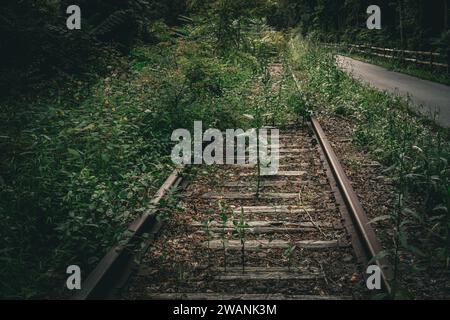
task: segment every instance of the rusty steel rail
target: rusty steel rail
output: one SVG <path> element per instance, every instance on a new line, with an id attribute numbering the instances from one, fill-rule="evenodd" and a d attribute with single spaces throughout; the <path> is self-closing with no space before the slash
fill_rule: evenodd
<path id="1" fill-rule="evenodd" d="M 180 166 L 175 169 L 156 193 L 150 204 L 149 208 L 128 227 L 128 237 L 125 242 L 112 248 L 103 258 L 82 284 L 82 289 L 73 296 L 72 300 L 104 299 L 110 297 L 112 292 L 125 282 L 130 273 L 130 265 L 133 259 L 136 246 L 142 241 L 144 234 L 148 233 L 150 237 L 149 241 L 161 229 L 162 223 L 158 218 L 158 204 L 166 196 L 168 191 L 179 186 L 182 180 L 180 175 L 184 167 Z"/>
<path id="2" fill-rule="evenodd" d="M 112 298 L 116 290 L 120 289 L 127 280 L 131 272 L 133 260 L 139 244 L 143 242 L 143 235 L 147 233 L 151 236 L 147 241 L 148 246 L 162 227 L 162 223 L 158 218 L 158 205 L 161 200 L 166 197 L 168 191 L 179 186 L 183 178 L 179 176 L 184 167 L 177 167 L 156 193 L 145 213 L 134 221 L 128 228 L 129 236 L 123 244 L 116 246 L 109 251 L 89 275 L 82 285 L 82 289 L 73 296 L 73 300 L 101 299 Z M 341 213 L 352 238 L 352 243 L 358 260 L 366 263 L 372 260 L 380 267 L 383 287 L 389 294 L 391 291 L 390 282 L 392 275 L 390 266 L 385 258 L 377 257 L 381 251 L 381 247 L 355 192 L 322 128 L 316 118 L 311 117 L 311 126 L 319 143 L 321 156 L 328 174 L 331 188 L 335 194 L 336 201 L 341 204 Z"/>
<path id="3" fill-rule="evenodd" d="M 393 279 L 392 272 L 392 268 L 385 257 L 380 258 L 381 246 L 372 227 L 371 226 L 367 217 L 349 180 L 346 175 L 323 130 L 318 121 L 315 117 L 311 117 L 311 125 L 319 141 L 319 143 L 334 177 L 342 199 L 344 201 L 358 237 L 367 261 L 375 260 L 375 262 L 381 270 L 382 282 L 384 288 L 390 295 L 391 291 L 390 281 Z M 298 80 L 290 66 L 288 67 L 298 90 L 300 90 L 300 85 Z M 359 244 L 354 245 L 356 255 L 359 256 Z"/>
<path id="4" fill-rule="evenodd" d="M 380 267 L 383 285 L 386 291 L 390 294 L 391 290 L 389 282 L 392 278 L 391 268 L 386 258 L 378 258 L 378 256 L 381 251 L 381 247 L 374 231 L 370 224 L 368 219 L 349 180 L 325 134 L 322 128 L 316 118 L 312 117 L 311 120 L 311 124 L 322 148 L 337 184 L 357 231 L 365 250 L 367 261 L 375 259 L 375 263 Z"/>

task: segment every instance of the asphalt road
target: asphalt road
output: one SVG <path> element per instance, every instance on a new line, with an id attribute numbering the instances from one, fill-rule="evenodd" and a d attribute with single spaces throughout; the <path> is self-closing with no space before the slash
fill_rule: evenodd
<path id="1" fill-rule="evenodd" d="M 396 94 L 405 97 L 409 97 L 415 110 L 431 117 L 437 111 L 439 114 L 436 121 L 441 125 L 446 127 L 450 127 L 450 86 L 447 86 L 400 73 L 387 70 L 385 68 L 362 62 L 348 57 L 340 56 L 336 56 L 337 62 L 340 67 L 355 78 L 367 83 L 376 88 Z"/>

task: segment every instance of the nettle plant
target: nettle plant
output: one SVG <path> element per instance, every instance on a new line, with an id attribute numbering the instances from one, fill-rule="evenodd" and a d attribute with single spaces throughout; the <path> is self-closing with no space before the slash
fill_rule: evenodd
<path id="1" fill-rule="evenodd" d="M 229 218 L 229 214 L 230 208 L 228 204 L 225 201 L 221 200 L 219 202 L 219 206 L 220 212 L 219 212 L 221 224 L 221 239 L 223 252 L 224 264 L 224 269 L 226 273 L 227 267 L 227 230 Z"/>
<path id="2" fill-rule="evenodd" d="M 246 262 L 245 257 L 245 249 L 246 235 L 246 231 L 249 227 L 248 223 L 247 223 L 244 211 L 244 208 L 241 208 L 240 212 L 239 217 L 235 217 L 233 221 L 233 235 L 238 237 L 240 241 L 241 247 L 241 258 L 242 272 L 245 273 L 245 266 Z"/>
<path id="3" fill-rule="evenodd" d="M 262 125 L 260 120 L 262 119 L 258 113 L 260 111 L 256 111 L 256 116 L 246 114 L 243 116 L 252 121 L 254 127 L 251 131 L 256 131 L 256 146 L 249 146 L 248 149 L 248 153 L 254 152 L 254 148 L 256 147 L 256 196 L 258 198 L 259 197 L 261 186 L 260 188 L 261 178 L 261 154 L 260 156 L 261 143 L 260 134 Z"/>
<path id="4" fill-rule="evenodd" d="M 294 260 L 295 261 L 294 257 L 295 249 L 296 251 L 296 246 L 292 244 L 290 244 L 283 252 L 282 256 L 287 262 L 289 271 L 291 271 L 293 264 Z"/>
<path id="5" fill-rule="evenodd" d="M 310 107 L 308 105 L 305 98 L 303 93 L 299 91 L 291 93 L 291 94 L 288 98 L 287 103 L 289 108 L 293 110 L 296 117 L 297 124 L 298 122 L 299 124 L 301 119 L 301 123 L 304 127 L 306 121 L 311 115 L 312 112 Z"/>
<path id="6" fill-rule="evenodd" d="M 210 248 L 211 241 L 213 237 L 213 233 L 211 230 L 211 226 L 214 219 L 210 217 L 209 217 L 201 222 L 203 231 L 204 231 L 207 238 L 206 243 L 207 243 L 208 259 L 208 266 L 211 266 L 211 246 Z M 208 213 L 213 213 L 209 211 Z"/>
<path id="7" fill-rule="evenodd" d="M 425 253 L 420 250 L 413 242 L 410 238 L 412 232 L 411 228 L 418 225 L 423 225 L 423 218 L 413 209 L 408 207 L 406 203 L 412 186 L 416 177 L 413 172 L 416 165 L 414 157 L 414 152 L 418 147 L 414 145 L 414 139 L 411 139 L 414 129 L 413 125 L 403 120 L 398 126 L 391 126 L 390 131 L 396 132 L 398 139 L 392 157 L 394 164 L 386 170 L 394 172 L 393 180 L 397 191 L 395 206 L 392 211 L 387 215 L 377 217 L 369 223 L 373 223 L 386 220 L 393 226 L 392 248 L 382 251 L 374 258 L 389 257 L 393 264 L 393 272 L 391 298 L 410 298 L 411 294 L 406 289 L 401 287 L 402 276 L 406 273 L 416 272 L 419 268 L 413 263 L 414 259 L 407 259 L 413 255 L 420 258 L 425 257 Z"/>
<path id="8" fill-rule="evenodd" d="M 254 100 L 253 115 L 245 114 L 243 116 L 250 120 L 252 126 L 256 132 L 256 156 L 257 160 L 256 167 L 256 197 L 259 198 L 261 187 L 261 168 L 262 162 L 267 166 L 271 163 L 266 163 L 265 159 L 267 155 L 262 154 L 261 149 L 267 150 L 268 143 L 266 135 L 262 140 L 261 137 L 261 130 L 264 125 L 264 119 L 273 115 L 272 113 L 262 113 L 266 110 L 268 110 L 271 97 L 269 88 L 272 82 L 270 73 L 267 67 L 267 59 L 261 65 L 262 73 L 261 82 L 262 97 L 256 96 Z M 248 151 L 254 151 L 253 149 Z"/>

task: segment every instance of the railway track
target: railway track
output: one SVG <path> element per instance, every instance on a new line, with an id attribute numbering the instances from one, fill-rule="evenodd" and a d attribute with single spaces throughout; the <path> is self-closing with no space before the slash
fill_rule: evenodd
<path id="1" fill-rule="evenodd" d="M 313 118 L 306 126 L 288 128 L 279 132 L 280 150 L 279 170 L 276 175 L 260 176 L 260 192 L 256 190 L 255 165 L 226 165 L 202 167 L 191 181 L 183 180 L 177 168 L 158 192 L 149 211 L 130 227 L 131 236 L 127 244 L 113 249 L 102 261 L 89 277 L 75 299 L 104 298 L 139 299 L 233 299 L 277 299 L 290 300 L 351 299 L 364 297 L 366 264 L 380 251 L 378 242 L 342 168 L 317 120 Z M 158 217 L 162 210 L 156 206 L 172 187 L 179 187 L 179 210 L 172 209 L 165 223 Z M 382 269 L 382 279 L 385 290 L 389 291 L 389 267 L 383 259 L 375 261 Z M 136 246 L 141 249 L 144 242 L 145 251 L 140 250 L 140 263 L 135 263 Z M 152 235 L 148 240 L 141 240 L 144 233 Z"/>

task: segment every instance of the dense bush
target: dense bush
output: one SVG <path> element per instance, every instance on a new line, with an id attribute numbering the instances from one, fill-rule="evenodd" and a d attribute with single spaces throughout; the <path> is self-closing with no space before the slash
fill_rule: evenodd
<path id="1" fill-rule="evenodd" d="M 1 133 L 0 138 L 0 208 L 2 251 L 0 263 L 0 297 L 36 297 L 59 296 L 64 277 L 67 264 L 78 264 L 86 275 L 111 246 L 123 238 L 128 224 L 146 208 L 150 199 L 172 168 L 170 157 L 172 130 L 179 128 L 192 129 L 194 120 L 202 120 L 204 127 L 229 128 L 244 127 L 242 115 L 254 106 L 248 98 L 257 78 L 258 67 L 251 63 L 244 63 L 216 55 L 212 49 L 214 41 L 195 40 L 195 26 L 179 30 L 187 36 L 178 39 L 170 38 L 155 45 L 135 46 L 121 64 L 112 65 L 107 76 L 92 84 L 75 79 L 62 88 L 47 86 L 48 94 L 30 97 L 4 99 L 0 112 Z M 167 28 L 161 22 L 158 27 L 162 35 L 167 33 Z M 249 57 L 247 61 L 257 61 Z M 249 53 L 238 53 L 245 56 Z"/>
<path id="2" fill-rule="evenodd" d="M 149 28 L 152 23 L 160 19 L 164 19 L 169 23 L 176 23 L 178 15 L 184 11 L 184 1 L 180 0 L 162 1 L 132 0 L 121 1 L 117 0 L 80 0 L 75 3 L 82 8 L 82 30 L 69 31 L 66 27 L 66 8 L 74 1 L 62 0 L 19 1 L 5 0 L 0 5 L 0 49 L 2 53 L 2 58 L 0 62 L 0 91 L 12 91 L 18 92 L 34 88 L 40 81 L 50 79 L 56 76 L 64 76 L 104 70 L 108 56 L 108 52 L 115 48 L 124 52 L 128 51 L 137 39 L 147 39 L 151 36 Z"/>

